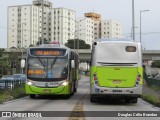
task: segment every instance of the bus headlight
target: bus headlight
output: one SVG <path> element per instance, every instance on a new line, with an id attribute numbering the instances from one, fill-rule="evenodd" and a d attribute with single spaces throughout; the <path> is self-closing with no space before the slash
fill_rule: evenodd
<path id="1" fill-rule="evenodd" d="M 68 81 L 64 80 L 66 81 L 61 81 L 60 80 L 59 85 L 65 86 L 68 85 Z"/>
<path id="2" fill-rule="evenodd" d="M 65 86 L 69 83 L 66 81 L 65 82 L 64 81 L 62 85 Z"/>
<path id="3" fill-rule="evenodd" d="M 32 85 L 32 82 L 28 81 L 30 82 L 27 82 L 28 85 Z"/>
<path id="4" fill-rule="evenodd" d="M 34 83 L 30 80 L 28 80 L 26 81 L 27 85 L 34 85 Z"/>

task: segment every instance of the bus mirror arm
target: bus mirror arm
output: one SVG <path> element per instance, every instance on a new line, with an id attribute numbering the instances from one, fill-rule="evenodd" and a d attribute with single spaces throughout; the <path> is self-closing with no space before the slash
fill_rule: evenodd
<path id="1" fill-rule="evenodd" d="M 75 68 L 75 61 L 73 60 L 71 60 L 71 68 Z"/>

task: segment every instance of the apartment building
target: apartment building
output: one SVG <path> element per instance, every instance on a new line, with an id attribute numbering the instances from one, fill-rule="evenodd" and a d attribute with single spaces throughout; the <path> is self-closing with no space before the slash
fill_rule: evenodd
<path id="1" fill-rule="evenodd" d="M 31 44 L 35 45 L 38 41 L 42 39 L 42 34 L 40 33 L 44 33 L 43 34 L 44 39 L 49 40 L 51 39 L 51 17 L 50 12 L 52 7 L 52 3 L 48 2 L 49 1 L 44 1 L 44 5 L 43 10 L 44 8 L 43 17 L 43 24 L 44 26 L 42 31 L 42 7 L 41 0 L 36 0 L 32 2 L 34 3 L 33 4 L 29 5 L 9 6 L 8 9 L 8 33 L 7 31 L 8 37 L 8 41 L 7 46 L 8 48 L 13 47 L 19 48 L 23 47 L 27 47 L 31 45 Z"/>
<path id="2" fill-rule="evenodd" d="M 117 20 L 113 20 L 109 19 L 111 20 L 102 20 L 101 23 L 101 38 L 122 38 L 122 27 L 120 23 L 121 22 L 115 21 Z"/>
<path id="3" fill-rule="evenodd" d="M 77 18 L 76 31 L 76 38 L 82 40 L 83 40 L 87 43 L 85 44 L 90 44 L 90 46 L 92 46 L 92 42 L 94 39 L 94 20 L 90 19 L 92 18 L 88 18 L 84 17 L 86 18 Z"/>
<path id="4" fill-rule="evenodd" d="M 53 8 L 52 11 L 52 37 L 52 41 L 59 42 L 60 44 L 64 44 L 67 43 L 67 40 L 72 39 L 76 38 L 75 37 L 75 32 L 76 16 L 76 12 L 72 10 L 64 8 Z"/>
<path id="5" fill-rule="evenodd" d="M 60 44 L 64 44 L 67 43 L 67 40 L 77 38 L 83 40 L 88 44 L 92 45 L 92 41 L 95 39 L 108 37 L 106 38 L 118 38 L 122 37 L 122 30 L 121 25 L 118 21 L 110 20 L 101 20 L 101 15 L 93 12 L 87 13 L 84 14 L 85 17 L 79 18 L 76 19 L 76 11 L 65 8 L 52 8 L 52 3 L 47 0 L 43 0 L 43 8 L 42 5 L 42 0 L 33 0 L 33 3 L 28 5 L 9 6 L 8 9 L 8 36 L 8 40 L 7 46 L 8 48 L 15 47 L 17 48 L 28 47 L 31 45 L 36 45 L 38 41 L 42 41 L 43 38 L 43 40 L 59 42 Z M 43 15 L 42 12 L 42 8 L 43 10 Z"/>
<path id="6" fill-rule="evenodd" d="M 88 18 L 91 18 L 94 22 L 94 39 L 102 38 L 101 37 L 101 15 L 97 13 L 91 12 L 87 13 L 85 13 L 84 16 Z"/>
<path id="7" fill-rule="evenodd" d="M 105 38 L 121 38 L 122 36 L 122 28 L 121 23 L 115 20 L 110 19 L 108 20 L 102 20 L 101 15 L 97 13 L 91 12 L 87 13 L 85 13 L 85 17 L 90 18 L 93 20 L 94 20 L 94 39 Z"/>

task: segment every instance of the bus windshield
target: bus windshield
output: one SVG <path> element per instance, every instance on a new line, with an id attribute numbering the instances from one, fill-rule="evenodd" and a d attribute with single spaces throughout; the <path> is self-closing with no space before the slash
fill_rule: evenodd
<path id="1" fill-rule="evenodd" d="M 68 75 L 68 59 L 58 58 L 45 58 L 37 57 L 35 58 L 29 58 L 28 61 L 28 69 L 27 71 L 28 77 L 35 78 L 48 78 L 46 79 L 61 78 L 66 79 Z"/>

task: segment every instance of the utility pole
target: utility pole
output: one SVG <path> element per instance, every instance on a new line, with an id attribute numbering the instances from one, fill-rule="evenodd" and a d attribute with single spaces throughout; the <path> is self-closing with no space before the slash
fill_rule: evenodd
<path id="1" fill-rule="evenodd" d="M 134 0 L 132 0 L 132 27 L 133 31 L 132 29 L 133 35 L 132 33 L 133 37 L 133 41 L 135 41 L 135 23 L 134 10 Z"/>

